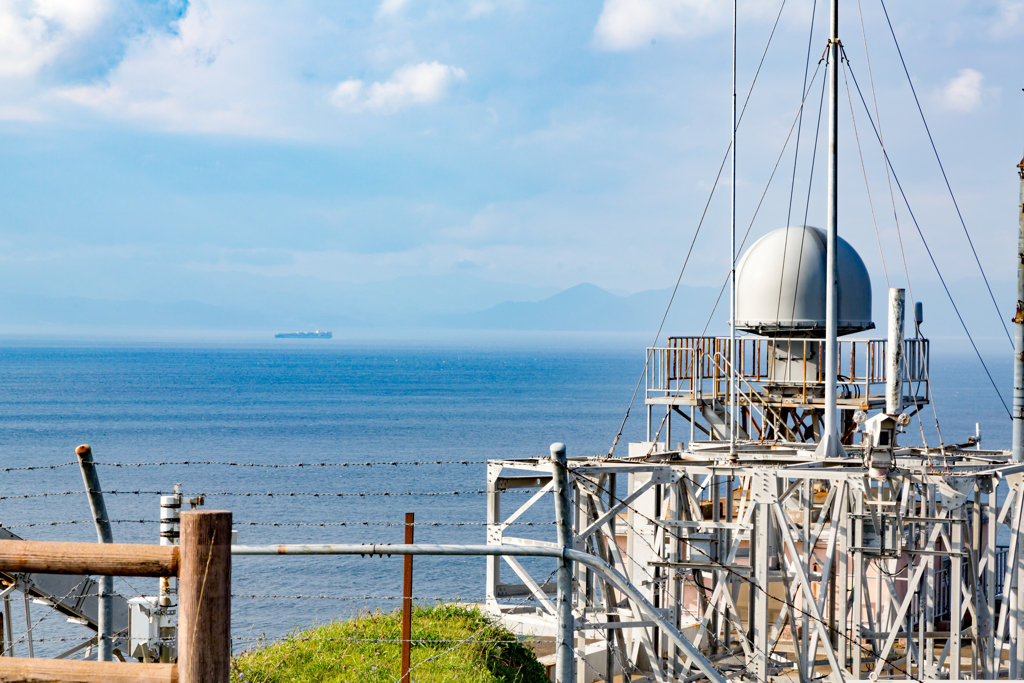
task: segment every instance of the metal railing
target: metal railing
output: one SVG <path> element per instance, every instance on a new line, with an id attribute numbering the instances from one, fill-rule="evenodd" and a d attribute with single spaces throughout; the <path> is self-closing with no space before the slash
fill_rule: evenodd
<path id="1" fill-rule="evenodd" d="M 796 438 L 785 424 L 785 420 L 772 407 L 763 394 L 759 392 L 748 380 L 741 375 L 737 375 L 737 402 L 744 402 L 753 411 L 760 413 L 760 424 L 765 427 L 758 427 L 758 420 L 752 419 L 749 425 L 758 430 L 758 438 L 762 439 L 770 423 L 778 434 L 782 430 L 791 438 Z M 720 353 L 716 353 L 711 360 L 716 373 L 720 376 L 728 376 L 732 369 L 729 359 Z"/>
<path id="2" fill-rule="evenodd" d="M 648 364 L 646 386 L 647 398 L 678 397 L 690 401 L 728 396 L 732 355 L 729 337 L 669 337 L 667 347 L 651 347 L 647 349 Z M 821 340 L 741 337 L 736 340 L 738 348 L 735 365 L 737 380 L 750 385 L 761 385 L 762 390 L 773 386 L 796 388 L 806 397 L 819 395 L 825 386 L 824 363 L 825 342 Z M 842 398 L 885 397 L 887 340 L 857 338 L 839 342 L 839 390 Z M 904 381 L 907 403 L 929 400 L 928 371 L 930 350 L 928 339 L 906 339 L 904 343 Z"/>
<path id="3" fill-rule="evenodd" d="M 943 558 L 942 567 L 935 571 L 935 618 L 950 618 L 951 562 L 948 558 Z M 1002 595 L 1007 568 L 1009 547 L 997 547 L 994 554 L 995 564 L 995 584 L 994 589 L 996 595 Z M 962 563 L 962 576 L 969 576 L 968 560 L 964 559 Z M 987 572 L 980 577 L 983 590 L 987 590 Z"/>

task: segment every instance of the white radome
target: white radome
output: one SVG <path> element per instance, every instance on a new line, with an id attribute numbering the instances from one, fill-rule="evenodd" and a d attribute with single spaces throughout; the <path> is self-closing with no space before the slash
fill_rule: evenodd
<path id="1" fill-rule="evenodd" d="M 810 226 L 792 226 L 770 232 L 755 242 L 739 260 L 736 277 L 736 329 L 767 336 L 802 337 L 825 337 L 826 269 L 826 235 L 824 231 Z M 837 265 L 839 276 L 838 299 L 838 335 L 844 335 L 875 328 L 871 318 L 871 283 L 866 267 L 854 248 L 840 236 L 837 243 Z"/>

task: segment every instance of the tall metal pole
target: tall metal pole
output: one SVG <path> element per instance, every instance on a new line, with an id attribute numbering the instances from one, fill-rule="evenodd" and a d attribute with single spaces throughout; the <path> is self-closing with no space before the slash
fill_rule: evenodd
<path id="1" fill-rule="evenodd" d="M 556 683 L 575 683 L 574 669 L 575 661 L 573 644 L 574 640 L 574 619 L 572 611 L 572 586 L 571 561 L 562 557 L 558 559 L 557 581 L 556 674 L 555 679 Z M 557 537 L 558 545 L 563 549 L 572 549 L 572 535 L 570 519 L 571 488 L 568 480 L 566 450 L 564 443 L 555 443 L 550 446 L 550 451 L 553 469 Z"/>
<path id="2" fill-rule="evenodd" d="M 836 258 L 838 223 L 837 219 L 838 199 L 838 107 L 840 56 L 838 29 L 838 0 L 831 0 L 831 29 L 829 47 L 829 123 L 828 186 L 826 284 L 826 322 L 825 399 L 824 427 L 821 441 L 816 452 L 819 457 L 830 457 L 845 456 L 845 452 L 840 443 L 836 422 L 837 413 L 838 333 L 838 275 Z"/>
<path id="3" fill-rule="evenodd" d="M 411 643 L 413 572 L 413 556 L 407 554 L 403 559 L 403 586 L 401 650 L 400 675 L 400 683 L 410 683 L 409 673 L 411 665 Z M 406 545 L 414 544 L 414 526 L 415 520 L 414 513 L 410 512 L 405 514 L 405 532 L 404 541 Z"/>
<path id="4" fill-rule="evenodd" d="M 1024 159 L 1018 166 L 1018 173 L 1020 177 L 1020 192 L 1018 254 L 1017 310 L 1013 320 L 1015 324 L 1014 380 L 1012 424 L 1012 458 L 1016 461 L 1024 461 Z"/>
<path id="5" fill-rule="evenodd" d="M 737 118 L 737 0 L 733 0 L 733 35 L 732 58 L 732 120 L 731 143 L 731 230 L 730 313 L 730 438 L 729 459 L 733 461 L 737 460 L 736 445 L 738 384 L 736 329 L 736 189 L 737 171 L 736 142 Z"/>
<path id="6" fill-rule="evenodd" d="M 96 528 L 99 543 L 112 543 L 112 532 L 90 446 L 81 444 L 76 450 L 91 511 Z M 113 576 L 99 576 L 98 581 L 98 648 L 97 661 L 112 661 L 112 629 L 113 617 L 112 612 Z"/>

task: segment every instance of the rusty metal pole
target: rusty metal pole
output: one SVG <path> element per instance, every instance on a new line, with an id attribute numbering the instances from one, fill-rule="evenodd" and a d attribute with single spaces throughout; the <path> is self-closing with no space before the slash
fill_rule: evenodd
<path id="1" fill-rule="evenodd" d="M 99 543 L 113 543 L 112 531 L 90 446 L 82 444 L 76 450 L 91 511 L 96 528 Z M 113 576 L 99 576 L 97 582 L 98 588 L 97 661 L 113 661 L 112 625 L 113 621 L 111 596 L 113 591 Z"/>
<path id="2" fill-rule="evenodd" d="M 556 674 L 555 679 L 556 683 L 574 683 L 575 654 L 574 649 L 574 618 L 572 610 L 572 562 L 562 556 L 558 560 L 557 579 Z M 572 535 L 570 515 L 572 488 L 568 480 L 566 449 L 563 443 L 555 443 L 550 446 L 550 450 L 553 472 L 557 537 L 559 548 L 572 550 Z"/>
<path id="3" fill-rule="evenodd" d="M 230 675 L 231 638 L 230 629 L 231 603 L 231 539 L 232 513 L 225 511 L 196 511 L 182 512 L 180 539 L 178 662 L 178 679 L 180 683 L 228 683 Z"/>
<path id="4" fill-rule="evenodd" d="M 1016 461 L 1024 461 L 1024 159 L 1018 166 L 1018 174 L 1020 178 L 1020 202 L 1018 214 L 1019 222 L 1018 251 L 1017 269 L 1018 273 L 1016 313 L 1013 320 L 1015 324 L 1014 379 L 1012 423 L 1012 458 Z"/>
<path id="5" fill-rule="evenodd" d="M 413 568 L 413 555 L 405 555 L 403 559 L 404 564 L 403 581 L 401 665 L 400 673 L 401 673 L 400 683 L 409 683 L 409 674 L 411 663 L 411 640 Z M 414 543 L 414 512 L 405 514 L 405 544 L 410 545 Z"/>

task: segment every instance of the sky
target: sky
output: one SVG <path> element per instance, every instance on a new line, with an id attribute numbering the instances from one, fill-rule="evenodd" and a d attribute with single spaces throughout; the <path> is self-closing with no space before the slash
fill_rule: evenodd
<path id="1" fill-rule="evenodd" d="M 671 287 L 677 279 L 730 140 L 731 5 L 720 0 L 613 0 L 561 3 L 520 0 L 391 0 L 339 3 L 200 0 L 11 0 L 0 9 L 0 295 L 215 304 L 296 295 L 398 281 L 444 298 L 447 310 L 478 309 L 505 299 L 535 300 L 586 281 L 620 294 Z M 1016 167 L 1024 148 L 1023 0 L 889 1 L 888 16 L 966 226 L 1002 305 L 1013 298 L 1018 191 Z M 893 195 L 865 107 L 878 118 L 889 157 L 939 268 L 950 283 L 978 277 L 978 269 L 930 145 L 879 0 L 841 0 L 839 33 L 850 61 L 840 91 L 840 231 L 862 254 L 877 288 L 918 283 L 920 297 L 938 297 L 935 272 L 897 188 Z M 829 8 L 811 0 L 739 0 L 738 76 L 741 106 L 764 55 L 738 134 L 737 223 L 747 242 L 788 223 L 824 224 L 825 128 L 814 145 Z M 729 177 L 727 165 L 682 278 L 686 285 L 719 287 L 729 269 Z M 810 78 L 794 169 L 795 123 L 808 62 Z M 995 311 L 978 334 L 996 334 Z"/>

